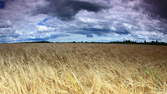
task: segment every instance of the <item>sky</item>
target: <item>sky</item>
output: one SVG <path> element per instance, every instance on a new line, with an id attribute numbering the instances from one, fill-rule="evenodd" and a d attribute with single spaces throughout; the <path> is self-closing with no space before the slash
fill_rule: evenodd
<path id="1" fill-rule="evenodd" d="M 167 42 L 167 1 L 165 0 L 0 0 L 0 43 L 30 42 L 40 41 L 61 42 L 70 42 L 74 41 L 81 42 L 79 41 L 98 42 L 122 41 L 126 40 L 139 41 L 153 41 L 157 40 L 163 42 Z"/>

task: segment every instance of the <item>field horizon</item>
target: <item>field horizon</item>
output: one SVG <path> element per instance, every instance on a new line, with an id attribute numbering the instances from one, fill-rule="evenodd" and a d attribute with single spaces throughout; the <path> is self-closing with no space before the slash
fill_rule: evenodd
<path id="1" fill-rule="evenodd" d="M 159 45 L 139 45 L 114 44 L 78 43 L 15 43 L 13 44 L 0 44 L 0 94 L 167 94 L 167 46 Z"/>

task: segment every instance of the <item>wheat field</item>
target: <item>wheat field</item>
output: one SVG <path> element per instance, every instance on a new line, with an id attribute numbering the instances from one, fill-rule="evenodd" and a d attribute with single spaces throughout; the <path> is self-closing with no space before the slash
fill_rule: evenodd
<path id="1" fill-rule="evenodd" d="M 20 44 L 0 44 L 0 94 L 167 94 L 167 46 L 140 45 L 132 45 L 110 44 L 88 44 L 56 43 L 24 43 Z"/>

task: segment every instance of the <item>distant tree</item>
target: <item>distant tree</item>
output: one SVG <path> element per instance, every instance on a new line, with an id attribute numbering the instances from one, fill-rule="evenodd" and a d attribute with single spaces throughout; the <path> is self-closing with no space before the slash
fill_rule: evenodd
<path id="1" fill-rule="evenodd" d="M 76 41 L 73 41 L 73 43 L 76 43 Z"/>
<path id="2" fill-rule="evenodd" d="M 147 41 L 145 39 L 144 44 L 147 44 Z"/>
<path id="3" fill-rule="evenodd" d="M 157 39 L 155 43 L 158 44 L 159 43 Z"/>

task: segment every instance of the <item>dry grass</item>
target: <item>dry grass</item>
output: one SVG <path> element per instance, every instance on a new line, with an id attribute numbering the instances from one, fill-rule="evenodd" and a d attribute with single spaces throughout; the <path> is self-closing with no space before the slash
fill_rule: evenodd
<path id="1" fill-rule="evenodd" d="M 163 46 L 126 45 L 106 44 L 1 44 L 0 47 L 0 94 L 167 94 L 167 47 Z"/>

